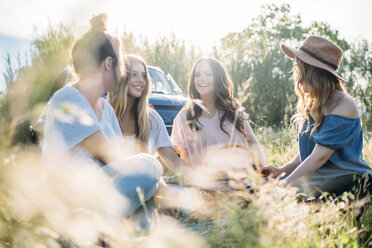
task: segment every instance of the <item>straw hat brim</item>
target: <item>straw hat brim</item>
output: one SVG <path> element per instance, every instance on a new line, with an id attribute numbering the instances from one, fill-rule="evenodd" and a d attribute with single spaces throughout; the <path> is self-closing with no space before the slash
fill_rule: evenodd
<path id="1" fill-rule="evenodd" d="M 295 49 L 287 46 L 283 44 L 281 44 L 281 49 L 285 55 L 286 54 L 289 57 L 293 59 L 296 57 L 308 64 L 325 70 L 328 71 L 338 78 L 338 79 L 342 81 L 347 82 L 347 81 L 337 74 L 335 69 L 328 65 L 311 56 L 305 52 L 304 51 Z"/>

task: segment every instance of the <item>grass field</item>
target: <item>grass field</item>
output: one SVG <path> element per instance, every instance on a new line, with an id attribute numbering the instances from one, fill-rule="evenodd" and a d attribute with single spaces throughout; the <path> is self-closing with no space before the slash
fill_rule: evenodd
<path id="1" fill-rule="evenodd" d="M 294 191 L 285 191 L 281 188 L 274 185 L 264 185 L 255 197 L 245 193 L 240 193 L 232 196 L 220 195 L 220 210 L 213 213 L 218 213 L 216 219 L 216 226 L 210 228 L 205 237 L 211 247 L 372 247 L 372 208 L 369 200 L 368 206 L 365 199 L 361 200 L 345 194 L 341 199 L 334 199 L 330 197 L 323 202 L 304 203 L 298 200 Z M 295 130 L 286 130 L 276 131 L 270 128 L 263 128 L 256 131 L 257 137 L 264 149 L 268 164 L 280 166 L 288 162 L 298 151 Z M 372 165 L 372 141 L 371 137 L 365 137 L 363 154 L 367 164 Z"/>
<path id="2" fill-rule="evenodd" d="M 174 218 L 162 215 L 156 216 L 153 226 L 148 233 L 143 233 L 126 220 L 113 226 L 103 210 L 121 203 L 111 189 L 102 187 L 98 193 L 91 185 L 100 185 L 103 179 L 88 170 L 77 172 L 68 167 L 47 174 L 40 164 L 40 158 L 36 149 L 14 149 L 11 153 L 1 159 L 0 176 L 0 247 L 94 247 L 97 237 L 103 234 L 109 241 L 112 247 L 372 247 L 372 206 L 366 199 L 356 199 L 351 195 L 344 195 L 338 200 L 328 196 L 324 201 L 307 203 L 298 200 L 295 189 L 285 189 L 274 184 L 264 184 L 261 180 L 256 181 L 259 191 L 252 195 L 244 189 L 232 192 L 202 192 L 204 208 L 186 212 L 178 211 Z M 280 166 L 289 161 L 298 151 L 294 129 L 275 130 L 270 128 L 256 129 L 256 135 L 264 149 L 268 164 Z M 365 136 L 363 155 L 368 164 L 372 165 L 372 138 Z"/>

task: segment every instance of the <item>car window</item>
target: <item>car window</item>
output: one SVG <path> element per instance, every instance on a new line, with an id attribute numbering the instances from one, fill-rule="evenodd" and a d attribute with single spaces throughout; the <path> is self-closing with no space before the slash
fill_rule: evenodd
<path id="1" fill-rule="evenodd" d="M 172 86 L 167 79 L 164 74 L 159 71 L 153 69 L 149 69 L 149 73 L 152 80 L 152 93 L 166 94 L 170 94 L 173 95 L 174 93 Z"/>
<path id="2" fill-rule="evenodd" d="M 167 77 L 168 80 L 172 86 L 173 90 L 176 93 L 174 94 L 182 95 L 182 91 L 176 83 L 172 76 L 170 76 L 172 75 L 168 73 L 166 77 Z"/>

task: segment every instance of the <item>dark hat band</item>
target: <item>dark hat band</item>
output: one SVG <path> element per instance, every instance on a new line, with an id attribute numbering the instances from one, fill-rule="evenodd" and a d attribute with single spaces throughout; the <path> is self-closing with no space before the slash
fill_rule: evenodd
<path id="1" fill-rule="evenodd" d="M 300 50 L 304 51 L 304 52 L 320 61 L 330 66 L 335 70 L 337 70 L 338 66 L 336 66 L 336 65 L 329 62 L 321 58 L 310 51 L 302 47 L 300 47 Z"/>

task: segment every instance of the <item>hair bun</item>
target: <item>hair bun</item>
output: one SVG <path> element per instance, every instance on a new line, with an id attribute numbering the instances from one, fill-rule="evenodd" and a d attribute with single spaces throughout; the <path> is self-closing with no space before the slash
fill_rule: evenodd
<path id="1" fill-rule="evenodd" d="M 91 20 L 90 19 L 91 27 L 91 31 L 105 32 L 106 31 L 106 27 L 107 15 L 105 14 L 100 14 L 96 16 L 93 16 Z"/>

